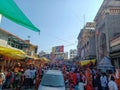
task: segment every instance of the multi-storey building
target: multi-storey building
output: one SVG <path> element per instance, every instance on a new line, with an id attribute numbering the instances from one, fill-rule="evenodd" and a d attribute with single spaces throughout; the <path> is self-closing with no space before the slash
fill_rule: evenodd
<path id="1" fill-rule="evenodd" d="M 66 52 L 64 52 L 64 45 L 62 45 L 58 46 L 52 47 L 52 52 L 50 54 L 50 59 L 54 61 L 59 60 L 64 60 L 68 59 L 68 53 Z"/>
<path id="2" fill-rule="evenodd" d="M 24 51 L 26 54 L 27 55 L 32 56 L 36 56 L 37 54 L 37 52 L 38 46 L 32 44 L 31 45 L 29 40 L 24 40 L 12 34 L 7 31 L 2 29 L 1 27 L 0 29 L 0 46 L 12 48 Z"/>
<path id="3" fill-rule="evenodd" d="M 94 20 L 96 23 L 96 51 L 98 63 L 101 62 L 99 61 L 103 59 L 102 58 L 106 57 L 110 57 L 110 52 L 114 52 L 109 48 L 111 48 L 111 44 L 110 44 L 115 37 L 120 34 L 120 24 L 119 26 L 120 22 L 120 0 L 104 0 L 103 3 L 100 8 Z"/>
<path id="4" fill-rule="evenodd" d="M 118 35 L 116 35 L 110 42 L 110 56 L 113 63 L 115 67 L 116 68 L 120 68 L 120 34 Z"/>
<path id="5" fill-rule="evenodd" d="M 78 46 L 77 44 L 78 56 L 79 56 L 81 60 L 86 59 L 96 58 L 96 54 L 95 41 L 95 23 L 91 22 L 88 22 L 84 28 L 83 28 L 79 34 L 78 39 Z"/>
<path id="6" fill-rule="evenodd" d="M 70 59 L 72 59 L 76 57 L 77 55 L 77 50 L 75 49 L 71 49 L 70 52 Z"/>

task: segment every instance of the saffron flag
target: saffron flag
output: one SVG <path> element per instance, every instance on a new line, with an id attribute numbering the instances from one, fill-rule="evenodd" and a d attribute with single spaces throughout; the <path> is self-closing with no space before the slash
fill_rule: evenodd
<path id="1" fill-rule="evenodd" d="M 0 0 L 0 14 L 1 14 L 12 21 L 23 26 L 28 28 L 34 31 L 39 32 L 40 32 L 40 30 L 32 24 L 32 23 L 24 14 L 16 4 L 13 0 Z"/>

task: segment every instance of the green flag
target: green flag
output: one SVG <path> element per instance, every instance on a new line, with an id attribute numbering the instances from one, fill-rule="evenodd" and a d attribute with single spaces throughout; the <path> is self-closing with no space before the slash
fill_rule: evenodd
<path id="1" fill-rule="evenodd" d="M 28 28 L 34 31 L 39 32 L 40 32 L 40 30 L 32 24 L 32 23 L 24 14 L 19 8 L 13 0 L 0 0 L 0 14 L 2 14 L 2 15 L 16 23 Z"/>

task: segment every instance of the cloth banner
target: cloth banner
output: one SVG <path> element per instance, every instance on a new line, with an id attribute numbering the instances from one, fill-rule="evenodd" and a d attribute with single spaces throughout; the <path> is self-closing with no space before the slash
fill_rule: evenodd
<path id="1" fill-rule="evenodd" d="M 96 61 L 96 59 L 91 59 L 93 60 L 86 60 L 80 61 L 80 65 L 82 66 L 87 65 L 91 63 L 94 65 L 95 65 Z"/>

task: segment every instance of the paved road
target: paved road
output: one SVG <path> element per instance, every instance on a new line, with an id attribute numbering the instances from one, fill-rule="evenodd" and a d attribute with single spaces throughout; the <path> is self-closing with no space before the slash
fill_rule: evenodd
<path id="1" fill-rule="evenodd" d="M 33 89 L 20 89 L 23 90 L 35 90 Z M 5 90 L 13 90 L 11 89 L 2 89 Z"/>
<path id="2" fill-rule="evenodd" d="M 19 90 L 36 90 L 34 88 L 30 89 L 26 89 L 23 87 Z M 5 90 L 13 90 L 11 89 L 2 89 Z"/>
<path id="3" fill-rule="evenodd" d="M 36 90 L 34 89 L 27 89 L 21 88 L 21 90 Z M 5 90 L 13 90 L 11 89 L 2 89 Z"/>

